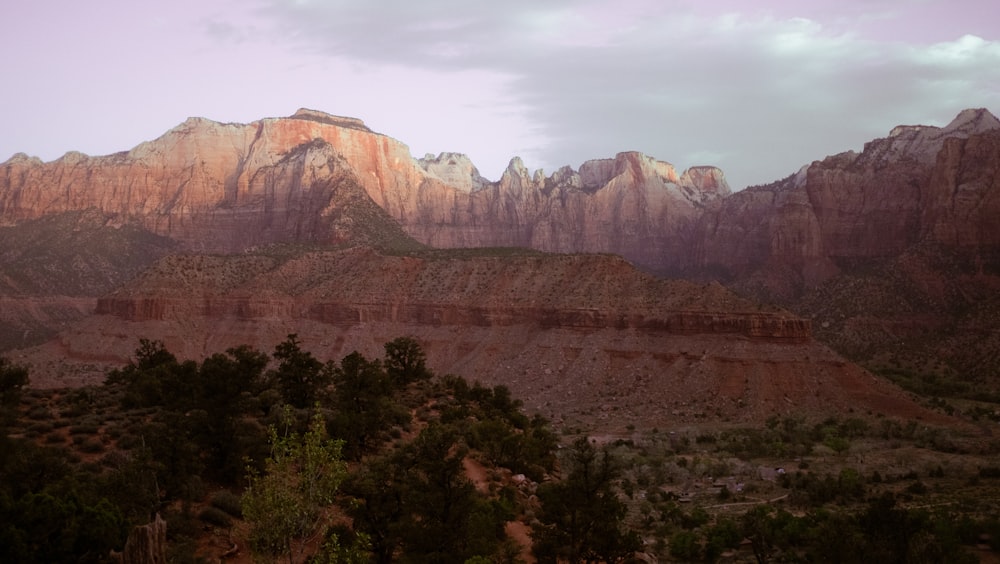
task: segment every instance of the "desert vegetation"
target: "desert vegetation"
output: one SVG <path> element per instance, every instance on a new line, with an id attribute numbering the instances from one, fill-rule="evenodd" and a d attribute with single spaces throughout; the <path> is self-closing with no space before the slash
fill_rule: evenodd
<path id="1" fill-rule="evenodd" d="M 487 387 L 457 376 L 432 374 L 417 341 L 405 336 L 385 344 L 381 359 L 354 352 L 339 360 L 320 360 L 305 350 L 297 335 L 290 335 L 269 354 L 243 345 L 198 361 L 178 360 L 161 342 L 141 339 L 129 365 L 109 372 L 103 385 L 71 389 L 27 389 L 28 370 L 0 359 L 0 398 L 4 430 L 0 443 L 0 560 L 7 562 L 108 562 L 123 547 L 131 529 L 160 515 L 167 521 L 167 559 L 172 562 L 206 562 L 220 557 L 297 562 L 631 562 L 643 555 L 646 561 L 767 562 L 978 562 L 980 554 L 1000 549 L 998 440 L 970 430 L 959 431 L 862 413 L 812 420 L 805 416 L 774 416 L 760 426 L 713 423 L 669 429 L 643 429 L 627 423 L 618 434 L 594 434 L 584 426 L 555 428 L 541 416 L 529 414 L 505 386 Z"/>

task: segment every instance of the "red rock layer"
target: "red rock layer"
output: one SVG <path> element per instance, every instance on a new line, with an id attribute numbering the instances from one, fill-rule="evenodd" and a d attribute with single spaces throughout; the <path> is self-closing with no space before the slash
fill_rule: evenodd
<path id="1" fill-rule="evenodd" d="M 983 109 L 964 112 L 947 128 L 912 127 L 896 129 L 891 137 L 868 143 L 862 153 L 845 153 L 812 163 L 797 175 L 767 186 L 750 188 L 727 197 L 720 207 L 708 210 L 700 220 L 689 270 L 714 272 L 741 279 L 759 273 L 776 290 L 791 277 L 810 287 L 859 262 L 892 258 L 919 244 L 932 244 L 997 260 L 1000 242 L 1000 178 L 1000 122 Z"/>

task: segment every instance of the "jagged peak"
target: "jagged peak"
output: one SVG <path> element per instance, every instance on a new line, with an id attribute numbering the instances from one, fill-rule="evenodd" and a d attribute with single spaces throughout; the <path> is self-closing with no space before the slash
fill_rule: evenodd
<path id="1" fill-rule="evenodd" d="M 57 161 L 65 163 L 78 163 L 90 158 L 87 154 L 78 151 L 72 150 L 62 155 Z"/>
<path id="2" fill-rule="evenodd" d="M 960 112 L 944 129 L 944 131 L 951 132 L 961 132 L 969 134 L 978 133 L 995 129 L 1000 129 L 1000 120 L 985 108 L 978 108 L 976 109 L 966 109 Z"/>
<path id="3" fill-rule="evenodd" d="M 510 172 L 508 173 L 527 176 L 528 172 L 527 168 L 524 164 L 520 156 L 515 156 L 510 160 L 505 172 L 505 173 Z"/>
<path id="4" fill-rule="evenodd" d="M 436 156 L 432 153 L 426 153 L 424 157 L 417 160 L 423 163 L 440 163 L 452 165 L 467 162 L 471 164 L 471 160 L 466 154 L 458 152 L 441 152 Z"/>
<path id="5" fill-rule="evenodd" d="M 950 135 L 961 134 L 968 135 L 996 129 L 1000 129 L 1000 122 L 987 108 L 963 109 L 945 128 L 926 125 L 899 125 L 893 128 L 889 134 L 890 138 L 898 137 L 906 133 L 918 134 L 922 132 Z"/>
<path id="6" fill-rule="evenodd" d="M 922 125 L 902 125 L 894 127 L 887 138 L 874 140 L 867 143 L 859 161 L 863 163 L 895 161 L 904 157 L 931 164 L 948 138 L 963 138 L 993 130 L 1000 129 L 1000 120 L 984 108 L 963 110 L 945 127 Z"/>
<path id="7" fill-rule="evenodd" d="M 29 164 L 33 165 L 38 164 L 43 164 L 43 162 L 38 156 L 30 156 L 23 152 L 18 152 L 13 155 L 6 161 L 0 164 L 0 165 L 15 164 Z"/>
<path id="8" fill-rule="evenodd" d="M 462 153 L 452 152 L 441 152 L 438 156 L 428 153 L 422 158 L 416 160 L 417 164 L 428 174 L 441 180 L 454 188 L 467 192 L 480 190 L 490 183 L 483 177 L 468 156 Z"/>

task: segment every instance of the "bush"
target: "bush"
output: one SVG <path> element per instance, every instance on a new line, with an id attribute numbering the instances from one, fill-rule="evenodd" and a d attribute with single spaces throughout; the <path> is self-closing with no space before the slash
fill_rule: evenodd
<path id="1" fill-rule="evenodd" d="M 36 405 L 29 409 L 26 414 L 27 418 L 34 420 L 43 420 L 52 419 L 53 415 L 47 406 L 41 405 Z"/>
<path id="2" fill-rule="evenodd" d="M 97 438 L 91 437 L 80 443 L 78 447 L 80 451 L 87 453 L 99 453 L 104 451 L 104 446 L 102 442 Z"/>
<path id="3" fill-rule="evenodd" d="M 99 426 L 95 424 L 91 423 L 83 423 L 85 424 L 72 425 L 69 430 L 70 434 L 75 435 L 93 435 L 99 433 Z"/>
<path id="4" fill-rule="evenodd" d="M 700 560 L 701 554 L 700 538 L 697 534 L 689 531 L 681 531 L 676 533 L 670 538 L 669 545 L 670 555 L 675 558 L 684 561 L 691 562 Z"/>
<path id="5" fill-rule="evenodd" d="M 204 522 L 218 527 L 227 528 L 232 527 L 232 520 L 226 512 L 214 506 L 204 508 L 197 517 Z"/>
<path id="6" fill-rule="evenodd" d="M 979 469 L 979 477 L 984 478 L 1000 478 L 1000 467 L 992 466 L 988 466 Z"/>
<path id="7" fill-rule="evenodd" d="M 38 434 L 51 432 L 54 428 L 51 422 L 43 421 L 30 424 L 27 429 L 28 431 L 38 433 Z"/>
<path id="8" fill-rule="evenodd" d="M 240 497 L 227 490 L 221 490 L 213 495 L 210 502 L 213 507 L 217 508 L 234 517 L 239 518 L 243 517 Z"/>

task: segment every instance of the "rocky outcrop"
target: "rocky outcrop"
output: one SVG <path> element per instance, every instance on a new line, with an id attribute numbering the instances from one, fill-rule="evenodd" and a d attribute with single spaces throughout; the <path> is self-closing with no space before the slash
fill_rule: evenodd
<path id="1" fill-rule="evenodd" d="M 649 331 L 669 335 L 730 334 L 756 340 L 770 340 L 788 342 L 807 342 L 811 335 L 809 321 L 777 314 L 747 313 L 671 312 L 661 316 L 649 317 L 640 314 L 628 315 L 588 308 L 575 309 L 461 306 L 438 303 L 362 304 L 338 302 L 313 302 L 309 300 L 206 297 L 193 306 L 190 300 L 154 297 L 140 298 L 109 297 L 98 299 L 95 313 L 99 315 L 113 315 L 124 320 L 136 322 L 180 320 L 189 315 L 246 321 L 279 318 L 292 322 L 298 319 L 307 319 L 343 328 L 359 327 L 367 323 L 392 323 L 415 326 L 502 327 L 529 325 L 545 328 L 588 330 L 608 329 Z"/>
<path id="2" fill-rule="evenodd" d="M 579 171 L 564 166 L 548 177 L 541 171 L 529 172 L 518 158 L 513 159 L 498 182 L 478 189 L 449 194 L 446 199 L 426 200 L 428 206 L 417 210 L 418 216 L 405 215 L 399 218 L 409 233 L 419 240 L 436 247 L 518 246 L 553 252 L 611 252 L 651 269 L 661 270 L 677 262 L 687 251 L 695 221 L 705 207 L 718 201 L 730 191 L 720 170 L 710 167 L 700 167 L 678 175 L 672 165 L 635 152 L 621 153 L 614 158 L 584 162 Z"/>
<path id="3" fill-rule="evenodd" d="M 994 226 L 998 120 L 984 109 L 962 111 L 947 127 L 899 126 L 886 138 L 869 142 L 862 153 L 849 152 L 819 160 L 784 181 L 731 194 L 721 170 L 698 166 L 679 173 L 669 164 L 635 152 L 584 162 L 577 171 L 566 166 L 547 176 L 541 171 L 530 172 L 517 157 L 496 183 L 485 180 L 466 156 L 451 152 L 414 160 L 404 144 L 368 129 L 361 121 L 303 109 L 288 118 L 270 118 L 247 124 L 222 124 L 194 117 L 159 138 L 122 153 L 99 158 L 72 152 L 49 164 L 19 154 L 0 166 L 0 223 L 9 225 L 51 214 L 88 208 L 182 242 L 189 249 L 230 252 L 275 242 L 345 242 L 337 194 L 355 185 L 410 236 L 427 245 L 444 248 L 515 246 L 555 252 L 611 252 L 654 271 L 721 274 L 736 279 L 770 270 L 793 275 L 799 288 L 827 279 L 849 263 L 895 256 L 916 243 L 930 240 L 978 253 L 997 247 L 998 229 Z"/>
<path id="4" fill-rule="evenodd" d="M 51 163 L 42 164 L 30 159 L 16 158 L 0 166 L 0 220 L 7 225 L 33 218 L 75 210 L 93 209 L 182 242 L 187 248 L 230 252 L 261 244 L 285 241 L 331 242 L 335 237 L 328 222 L 333 194 L 345 183 L 359 183 L 369 190 L 374 173 L 389 170 L 392 159 L 410 159 L 406 147 L 370 132 L 359 121 L 306 111 L 288 119 L 266 119 L 250 124 L 222 124 L 192 117 L 156 140 L 142 144 L 128 152 L 102 157 L 89 157 L 73 152 Z M 376 179 L 389 187 L 411 184 L 410 180 L 387 172 Z M 355 161 L 347 165 L 342 152 L 350 154 Z"/>
<path id="5" fill-rule="evenodd" d="M 128 537 L 122 553 L 117 555 L 116 561 L 122 564 L 164 564 L 168 561 L 166 556 L 167 540 L 167 523 L 157 513 L 153 521 L 146 525 L 134 527 Z"/>
<path id="6" fill-rule="evenodd" d="M 430 154 L 417 161 L 421 168 L 430 176 L 438 179 L 447 185 L 464 193 L 469 193 L 484 189 L 490 182 L 482 177 L 472 162 L 466 155 L 458 153 L 441 153 L 436 157 Z"/>
<path id="7" fill-rule="evenodd" d="M 347 329 L 371 323 L 390 323 L 414 326 L 499 327 L 520 325 L 581 330 L 613 329 L 646 331 L 668 335 L 720 334 L 759 340 L 802 342 L 810 340 L 810 322 L 776 311 L 761 311 L 757 306 L 739 299 L 718 285 L 706 286 L 659 280 L 637 271 L 617 257 L 602 255 L 442 258 L 435 256 L 385 256 L 367 248 L 332 252 L 315 252 L 288 260 L 258 255 L 231 257 L 169 257 L 128 286 L 98 300 L 96 313 L 135 322 L 212 318 L 240 320 L 306 319 Z"/>
<path id="8" fill-rule="evenodd" d="M 767 186 L 749 188 L 728 198 L 718 208 L 708 210 L 700 220 L 691 266 L 693 271 L 721 273 L 730 278 L 758 277 L 764 285 L 780 290 L 792 276 L 797 290 L 815 285 L 856 264 L 895 257 L 918 244 L 934 243 L 969 252 L 996 256 L 1000 230 L 990 218 L 1000 213 L 1000 193 L 997 189 L 1000 154 L 1000 121 L 985 110 L 966 110 L 946 127 L 910 126 L 897 127 L 889 137 L 869 142 L 862 153 L 847 152 L 814 162 L 798 174 Z"/>
<path id="9" fill-rule="evenodd" d="M 58 339 L 21 357 L 29 363 L 56 348 L 64 359 L 90 358 L 95 349 L 117 354 L 120 363 L 130 357 L 140 336 L 161 341 L 180 358 L 197 359 L 245 343 L 267 352 L 293 332 L 318 359 L 339 359 L 356 350 L 369 357 L 381 356 L 383 343 L 404 334 L 415 337 L 427 354 L 428 365 L 439 374 L 453 373 L 490 385 L 506 385 L 531 410 L 557 421 L 588 420 L 597 428 L 621 428 L 623 419 L 645 428 L 713 418 L 759 422 L 778 413 L 832 414 L 852 409 L 932 421 L 935 415 L 810 338 L 811 322 L 737 297 L 721 285 L 662 280 L 638 271 L 619 257 L 604 255 L 555 255 L 509 251 L 426 251 L 402 256 L 381 254 L 368 248 L 277 256 L 257 252 L 231 256 L 186 255 L 166 257 L 127 286 L 100 300 L 97 314 L 61 333 Z M 79 369 L 72 377 L 34 385 L 65 385 L 92 381 Z M 55 366 L 32 373 L 56 374 Z"/>
<path id="10" fill-rule="evenodd" d="M 702 166 L 678 175 L 671 165 L 633 152 L 583 164 L 578 172 L 566 167 L 547 178 L 540 170 L 531 174 L 516 157 L 498 182 L 487 182 L 464 155 L 447 153 L 414 161 L 404 144 L 368 129 L 361 121 L 302 109 L 289 118 L 270 118 L 247 124 L 224 124 L 193 117 L 154 141 L 143 143 L 130 151 L 102 157 L 70 153 L 48 164 L 19 154 L 0 166 L 0 224 L 11 225 L 33 218 L 89 208 L 182 242 L 188 249 L 229 252 L 275 242 L 335 242 L 341 240 L 328 219 L 338 211 L 333 196 L 344 184 L 355 183 L 404 230 L 421 242 L 439 247 L 521 246 L 556 252 L 614 252 L 654 269 L 678 258 L 690 240 L 692 225 L 704 206 L 730 193 L 720 170 Z"/>

